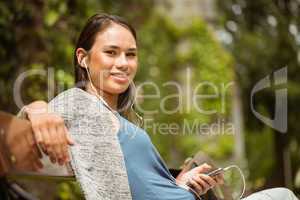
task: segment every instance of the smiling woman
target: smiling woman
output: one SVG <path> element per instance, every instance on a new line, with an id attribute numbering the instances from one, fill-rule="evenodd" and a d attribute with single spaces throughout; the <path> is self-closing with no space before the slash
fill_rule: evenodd
<path id="1" fill-rule="evenodd" d="M 36 140 L 41 146 L 43 151 L 50 157 L 54 164 L 57 160 L 60 165 L 68 162 L 68 145 L 74 144 L 68 134 L 67 126 L 75 143 L 70 149 L 71 157 L 71 164 L 77 180 L 80 184 L 87 200 L 104 199 L 167 200 L 193 200 L 198 199 L 210 189 L 223 183 L 223 174 L 221 173 L 212 177 L 205 174 L 213 168 L 205 163 L 188 171 L 184 171 L 174 178 L 171 174 L 147 133 L 128 120 L 126 113 L 133 111 L 134 97 L 134 88 L 133 81 L 138 67 L 136 33 L 132 27 L 120 17 L 109 15 L 96 14 L 90 18 L 79 37 L 74 56 L 74 60 L 76 76 L 76 88 L 70 89 L 60 94 L 49 103 L 49 111 L 56 113 L 56 115 L 45 112 L 46 103 L 36 102 L 29 105 L 26 110 L 32 124 Z M 37 109 L 45 111 L 37 113 Z M 287 194 L 288 190 L 282 193 Z"/>
<path id="2" fill-rule="evenodd" d="M 74 55 L 75 71 L 75 82 L 83 87 L 80 87 L 91 93 L 99 93 L 113 109 L 123 110 L 128 110 L 128 105 L 133 103 L 133 79 L 135 76 L 138 66 L 137 51 L 136 32 L 131 26 L 118 16 L 96 15 L 91 17 L 79 37 Z M 127 109 L 123 107 L 127 105 Z M 117 97 L 121 94 L 119 98 Z"/>
<path id="3" fill-rule="evenodd" d="M 212 168 L 204 164 L 175 178 L 171 174 L 146 132 L 129 121 L 126 115 L 133 111 L 134 97 L 134 86 L 133 81 L 138 67 L 136 34 L 134 29 L 121 18 L 117 16 L 96 14 L 90 18 L 79 37 L 75 50 L 74 56 L 76 88 L 70 89 L 60 94 L 49 103 L 49 111 L 54 112 L 63 117 L 72 137 L 75 141 L 75 145 L 71 147 L 71 163 L 77 180 L 80 184 L 87 199 L 146 199 L 150 200 L 167 199 L 177 200 L 182 199 L 188 199 L 193 200 L 206 192 L 211 188 L 222 182 L 222 174 L 213 178 L 203 174 Z M 69 143 L 67 129 L 60 128 L 61 120 L 51 120 L 51 114 L 35 112 L 35 109 L 45 110 L 45 105 L 40 102 L 30 104 L 27 108 L 28 117 L 34 125 L 34 132 L 37 141 L 54 164 L 57 160 L 60 165 L 68 162 L 68 157 L 67 147 Z M 59 126 L 55 129 L 56 122 Z"/>

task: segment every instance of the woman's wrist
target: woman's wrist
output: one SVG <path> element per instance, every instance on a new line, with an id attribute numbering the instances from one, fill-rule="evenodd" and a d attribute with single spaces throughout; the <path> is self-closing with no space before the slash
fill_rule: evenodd
<path id="1" fill-rule="evenodd" d="M 38 100 L 40 101 L 35 101 L 29 104 L 24 107 L 24 112 L 29 120 L 32 116 L 46 113 L 48 112 L 48 104 L 44 101 L 42 101 Z"/>
<path id="2" fill-rule="evenodd" d="M 201 199 L 200 195 L 202 194 L 197 193 L 191 186 L 189 183 L 188 178 L 185 178 L 181 176 L 182 177 L 177 176 L 179 177 L 176 177 L 176 184 L 180 187 L 185 189 L 189 191 L 194 195 L 195 199 L 200 200 L 201 200 Z"/>

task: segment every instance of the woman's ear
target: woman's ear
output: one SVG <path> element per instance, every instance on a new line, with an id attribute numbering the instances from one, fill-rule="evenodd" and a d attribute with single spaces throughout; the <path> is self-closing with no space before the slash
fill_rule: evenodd
<path id="1" fill-rule="evenodd" d="M 86 68 L 86 62 L 85 64 L 83 63 L 87 61 L 85 60 L 87 55 L 86 50 L 85 50 L 82 48 L 77 48 L 76 53 L 77 61 L 80 66 L 84 68 Z"/>

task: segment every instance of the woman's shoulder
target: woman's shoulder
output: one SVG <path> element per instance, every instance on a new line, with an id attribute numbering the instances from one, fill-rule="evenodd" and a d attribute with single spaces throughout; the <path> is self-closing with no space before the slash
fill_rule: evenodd
<path id="1" fill-rule="evenodd" d="M 108 112 L 108 109 L 98 100 L 96 96 L 94 96 L 79 88 L 74 88 L 69 89 L 62 92 L 52 99 L 49 103 L 49 110 L 52 112 L 58 113 L 62 115 L 71 117 L 72 116 L 81 114 L 88 115 L 93 112 L 93 116 L 98 114 L 102 114 Z"/>
<path id="2" fill-rule="evenodd" d="M 79 88 L 74 87 L 69 89 L 68 89 L 60 93 L 54 98 L 50 101 L 56 101 L 64 99 L 72 101 L 76 100 L 77 101 L 81 99 L 82 100 L 93 100 L 97 99 L 96 97 L 83 90 Z"/>
<path id="3" fill-rule="evenodd" d="M 49 104 L 55 104 L 72 105 L 72 106 L 76 105 L 87 106 L 92 104 L 101 102 L 96 96 L 92 95 L 85 91 L 79 88 L 73 87 L 75 88 L 71 88 L 60 93 L 49 102 Z M 90 104 L 85 104 L 85 103 L 89 103 Z"/>

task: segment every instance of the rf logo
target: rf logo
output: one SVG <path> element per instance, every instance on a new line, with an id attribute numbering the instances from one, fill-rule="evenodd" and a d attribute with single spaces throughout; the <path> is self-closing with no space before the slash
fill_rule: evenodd
<path id="1" fill-rule="evenodd" d="M 277 89 L 275 91 L 275 112 L 274 119 L 269 119 L 268 117 L 264 116 L 256 111 L 254 108 L 253 102 L 253 98 L 254 94 L 266 88 L 272 87 L 271 86 L 270 74 L 264 78 L 259 81 L 254 87 L 251 92 L 251 97 L 250 102 L 251 106 L 251 110 L 256 117 L 264 123 L 269 126 L 278 131 L 282 133 L 286 133 L 287 131 L 287 88 L 283 88 Z M 274 82 L 274 86 L 279 86 L 287 83 L 287 67 L 285 67 L 278 70 L 273 73 Z"/>

